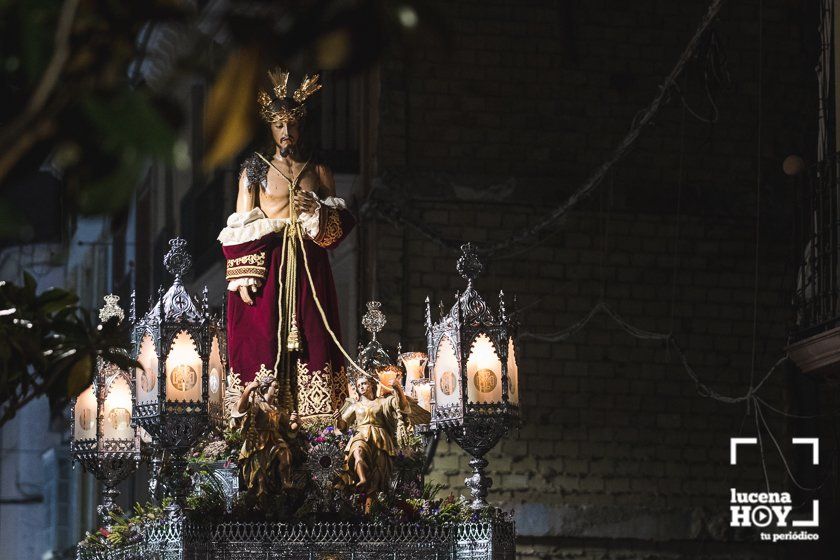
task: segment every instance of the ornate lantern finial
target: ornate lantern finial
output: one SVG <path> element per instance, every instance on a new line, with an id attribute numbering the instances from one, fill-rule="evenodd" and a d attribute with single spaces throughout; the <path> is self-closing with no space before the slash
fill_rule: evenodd
<path id="1" fill-rule="evenodd" d="M 368 310 L 362 318 L 362 323 L 364 327 L 372 336 L 372 340 L 376 340 L 376 334 L 383 329 L 387 321 L 385 316 L 381 310 L 381 302 L 377 301 L 371 301 L 366 304 Z"/>
<path id="2" fill-rule="evenodd" d="M 456 266 L 458 272 L 468 283 L 468 287 L 471 287 L 474 280 L 480 275 L 483 270 L 483 265 L 479 259 L 477 251 L 475 247 L 472 243 L 466 243 L 461 246 L 462 255 L 458 260 Z"/>
<path id="3" fill-rule="evenodd" d="M 164 265 L 168 272 L 174 276 L 176 281 L 180 281 L 184 275 L 188 272 L 192 265 L 192 259 L 186 248 L 187 243 L 183 238 L 177 237 L 169 241 L 170 249 L 164 257 Z"/>
<path id="4" fill-rule="evenodd" d="M 105 323 L 111 319 L 116 318 L 118 323 L 121 323 L 124 318 L 124 311 L 118 304 L 120 297 L 113 294 L 109 294 L 103 297 L 105 304 L 99 311 L 99 318 L 101 323 Z"/>
<path id="5" fill-rule="evenodd" d="M 366 304 L 368 311 L 362 316 L 362 325 L 371 335 L 371 339 L 369 343 L 360 350 L 357 361 L 361 367 L 371 374 L 378 369 L 388 365 L 392 365 L 391 358 L 377 339 L 376 334 L 382 330 L 387 322 L 386 316 L 381 310 L 381 303 L 377 301 L 371 301 Z"/>

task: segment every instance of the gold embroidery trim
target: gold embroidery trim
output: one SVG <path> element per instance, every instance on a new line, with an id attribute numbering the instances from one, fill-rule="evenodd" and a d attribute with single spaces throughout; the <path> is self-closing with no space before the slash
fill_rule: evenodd
<path id="1" fill-rule="evenodd" d="M 260 252 L 231 259 L 227 259 L 226 276 L 226 280 L 230 280 L 247 277 L 256 277 L 261 278 L 265 276 L 266 270 L 265 262 L 266 260 L 266 252 Z"/>
<path id="2" fill-rule="evenodd" d="M 231 280 L 239 278 L 252 277 L 262 278 L 265 274 L 266 270 L 264 267 L 258 267 L 245 266 L 239 267 L 229 268 L 226 274 L 226 279 Z"/>
<path id="3" fill-rule="evenodd" d="M 228 268 L 236 266 L 245 265 L 265 266 L 266 252 L 260 252 L 226 260 Z"/>
<path id="4" fill-rule="evenodd" d="M 325 363 L 322 369 L 310 371 L 307 363 L 297 360 L 297 409 L 301 417 L 306 417 L 331 414 L 336 410 L 340 409 L 348 395 L 348 387 L 346 371 L 343 366 L 334 372 L 331 362 Z"/>
<path id="5" fill-rule="evenodd" d="M 338 211 L 334 209 L 328 209 L 326 212 L 326 218 L 322 228 L 314 241 L 318 245 L 325 248 L 329 247 L 335 243 L 341 238 L 343 231 L 342 232 L 340 217 Z"/>

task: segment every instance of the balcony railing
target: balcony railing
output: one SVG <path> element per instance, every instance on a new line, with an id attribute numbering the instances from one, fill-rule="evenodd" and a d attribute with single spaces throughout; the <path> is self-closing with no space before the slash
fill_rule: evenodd
<path id="1" fill-rule="evenodd" d="M 840 195 L 840 157 L 836 154 L 809 169 L 799 177 L 797 188 L 797 247 L 799 252 L 796 256 L 797 265 L 794 304 L 796 311 L 796 323 L 792 340 L 801 340 L 831 329 L 840 325 Z"/>

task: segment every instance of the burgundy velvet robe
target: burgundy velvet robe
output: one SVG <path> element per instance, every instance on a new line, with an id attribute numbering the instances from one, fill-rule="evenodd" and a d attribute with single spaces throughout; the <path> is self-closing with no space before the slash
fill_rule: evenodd
<path id="1" fill-rule="evenodd" d="M 281 268 L 283 229 L 240 243 L 222 245 L 227 262 L 227 279 L 254 278 L 262 281 L 262 285 L 252 297 L 254 305 L 245 304 L 237 291 L 227 291 L 227 345 L 230 371 L 239 375 L 242 386 L 253 380 L 261 368 L 273 370 L 278 353 L 279 299 L 281 295 L 279 281 L 286 274 Z M 348 394 L 347 379 L 343 355 L 332 339 L 315 304 L 298 243 L 297 270 L 297 301 L 296 318 L 301 340 L 301 351 L 292 353 L 291 394 L 294 409 L 303 417 L 330 414 L 340 408 Z M 304 237 L 303 248 L 306 252 L 314 287 L 331 328 L 340 340 L 338 301 L 327 250 L 337 246 L 355 225 L 355 220 L 347 209 L 330 207 L 322 204 L 319 231 L 315 239 Z"/>

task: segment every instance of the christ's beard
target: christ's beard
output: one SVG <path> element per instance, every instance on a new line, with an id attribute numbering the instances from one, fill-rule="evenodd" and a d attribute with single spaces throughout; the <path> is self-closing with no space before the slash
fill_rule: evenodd
<path id="1" fill-rule="evenodd" d="M 284 136 L 281 140 L 279 144 L 277 144 L 281 157 L 285 158 L 290 155 L 295 153 L 295 144 L 290 137 Z"/>

